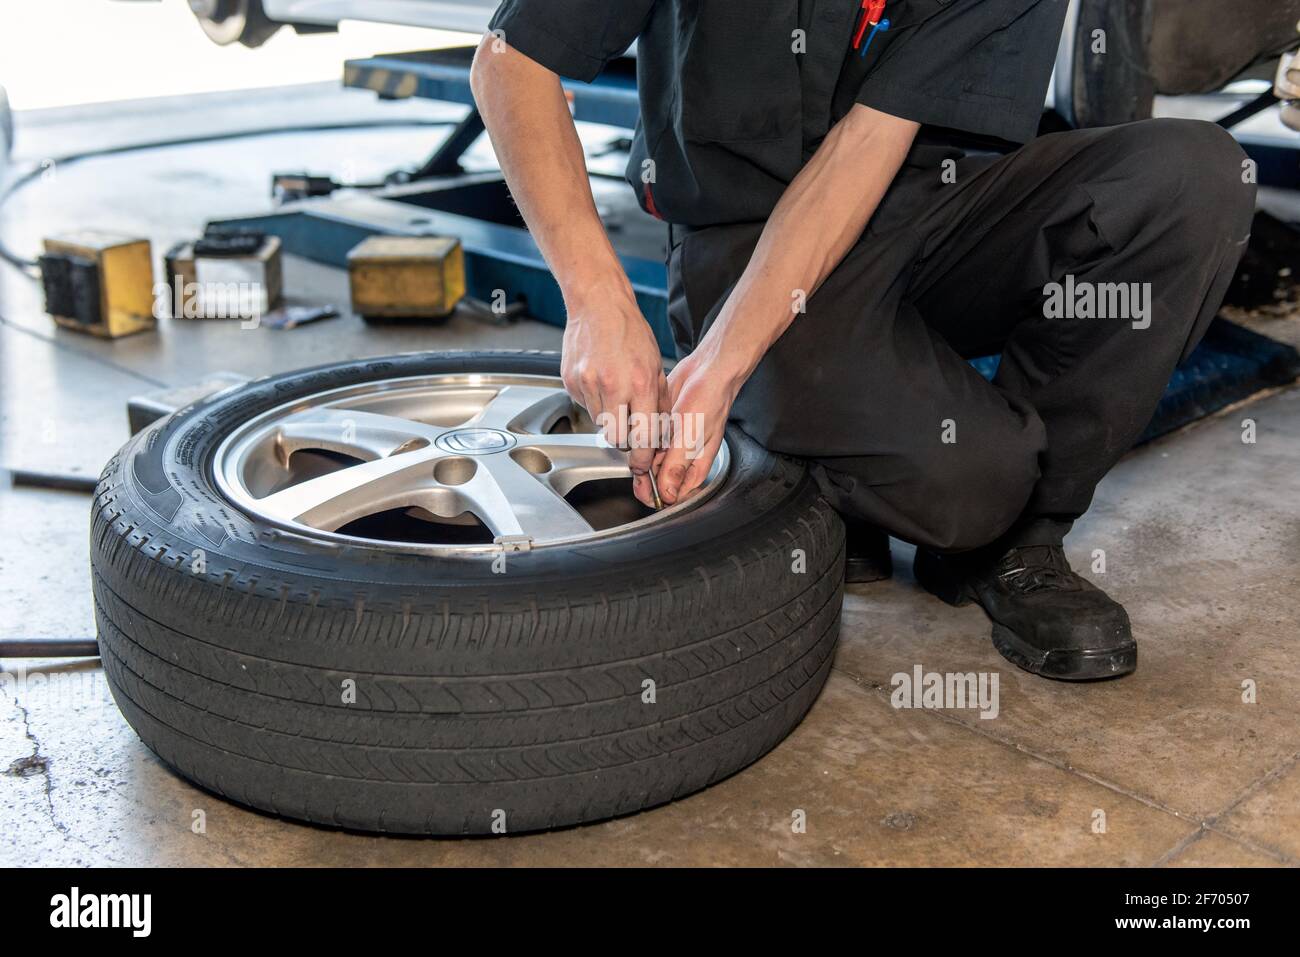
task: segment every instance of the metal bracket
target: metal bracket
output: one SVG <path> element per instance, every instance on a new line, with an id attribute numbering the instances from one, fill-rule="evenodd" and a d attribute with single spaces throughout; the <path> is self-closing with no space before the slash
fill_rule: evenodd
<path id="1" fill-rule="evenodd" d="M 477 108 L 473 106 L 470 111 L 456 126 L 452 132 L 433 153 L 420 168 L 400 178 L 401 182 L 415 181 L 442 176 L 449 176 L 464 172 L 459 161 L 464 154 L 485 131 L 485 124 Z"/>
<path id="2" fill-rule="evenodd" d="M 531 536 L 521 534 L 513 535 L 498 536 L 494 538 L 494 544 L 500 545 L 505 552 L 526 552 L 531 551 L 533 540 Z"/>

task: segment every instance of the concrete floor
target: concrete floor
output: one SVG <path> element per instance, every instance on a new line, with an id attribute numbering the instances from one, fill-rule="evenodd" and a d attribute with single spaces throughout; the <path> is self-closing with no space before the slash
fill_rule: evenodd
<path id="1" fill-rule="evenodd" d="M 976 609 L 951 610 L 918 590 L 910 578 L 910 548 L 895 544 L 900 573 L 889 583 L 849 588 L 836 667 L 821 698 L 795 733 L 760 763 L 698 796 L 631 818 L 543 835 L 450 841 L 379 838 L 292 824 L 230 805 L 187 784 L 162 767 L 119 716 L 96 663 L 9 661 L 0 681 L 0 864 L 472 865 L 477 864 L 1300 865 L 1300 422 L 1300 388 L 1258 398 L 1130 454 L 1101 486 L 1096 506 L 1066 543 L 1075 567 L 1087 568 L 1104 549 L 1105 573 L 1091 576 L 1128 606 L 1143 650 L 1139 673 L 1120 682 L 1074 687 L 1030 677 L 1007 665 L 989 645 L 987 622 Z M 556 348 L 559 330 L 531 322 L 500 329 L 460 315 L 444 328 L 374 331 L 352 316 L 285 333 L 221 323 L 169 322 L 157 333 L 110 344 L 53 329 L 31 281 L 0 265 L 1 463 L 92 474 L 126 437 L 125 400 L 158 384 L 182 385 L 218 368 L 255 375 L 343 357 L 426 348 Z M 270 169 L 352 170 L 359 177 L 416 161 L 429 147 L 427 130 L 260 139 L 71 165 L 0 210 L 0 230 L 9 246 L 31 253 L 39 236 L 78 224 L 142 231 L 160 248 L 197 230 L 205 219 L 264 207 Z M 82 637 L 93 633 L 86 563 L 87 496 L 4 487 L 0 489 L 0 636 Z M 432 110 L 423 104 L 376 104 L 363 95 L 316 89 L 209 103 L 204 122 L 266 123 Z M 997 719 L 983 720 L 976 711 L 897 710 L 890 704 L 891 676 L 919 665 L 927 671 L 996 673 L 1001 694 Z M 20 130 L 18 149 L 27 158 L 57 155 L 157 127 L 154 108 L 136 119 L 53 111 Z M 285 266 L 291 296 L 344 303 L 347 284 L 338 272 L 293 259 Z M 1299 321 L 1274 319 L 1266 331 L 1295 340 Z M 1258 442 L 1242 443 L 1242 419 L 1257 422 Z M 800 809 L 807 815 L 805 834 L 790 827 Z M 168 136 L 195 120 L 178 113 Z M 1243 682 L 1254 682 L 1255 702 L 1243 702 Z"/>

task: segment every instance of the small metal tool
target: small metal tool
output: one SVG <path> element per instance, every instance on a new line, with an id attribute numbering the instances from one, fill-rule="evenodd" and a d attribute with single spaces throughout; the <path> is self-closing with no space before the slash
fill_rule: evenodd
<path id="1" fill-rule="evenodd" d="M 647 472 L 652 489 L 655 510 L 661 510 L 663 506 L 662 500 L 658 489 L 654 471 L 652 467 Z"/>

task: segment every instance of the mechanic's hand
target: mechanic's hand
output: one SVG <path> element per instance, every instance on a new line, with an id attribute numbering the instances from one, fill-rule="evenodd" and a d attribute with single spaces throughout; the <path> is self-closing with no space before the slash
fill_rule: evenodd
<path id="1" fill-rule="evenodd" d="M 712 352 L 702 346 L 677 364 L 668 377 L 668 386 L 672 398 L 671 417 L 674 431 L 668 448 L 655 456 L 655 468 L 658 487 L 665 504 L 673 504 L 684 499 L 703 483 L 720 448 L 730 411 L 744 379 L 719 361 Z"/>
<path id="2" fill-rule="evenodd" d="M 566 392 L 589 412 L 611 446 L 629 450 L 629 464 L 633 474 L 633 490 L 638 500 L 652 508 L 654 500 L 648 473 L 653 461 L 658 428 L 649 428 L 669 406 L 670 401 L 659 348 L 650 327 L 632 299 L 596 308 L 581 307 L 570 310 L 564 335 L 561 373 Z"/>

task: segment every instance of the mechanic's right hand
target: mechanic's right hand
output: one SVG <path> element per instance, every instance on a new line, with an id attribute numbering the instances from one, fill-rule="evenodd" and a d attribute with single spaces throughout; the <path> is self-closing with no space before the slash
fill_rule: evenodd
<path id="1" fill-rule="evenodd" d="M 653 507 L 653 495 L 648 474 L 654 455 L 654 432 L 638 424 L 655 420 L 660 412 L 667 412 L 671 404 L 657 340 L 631 296 L 595 307 L 570 308 L 563 340 L 561 375 L 566 390 L 573 399 L 584 407 L 602 429 L 606 441 L 613 447 L 628 449 L 635 496 L 644 504 Z"/>

